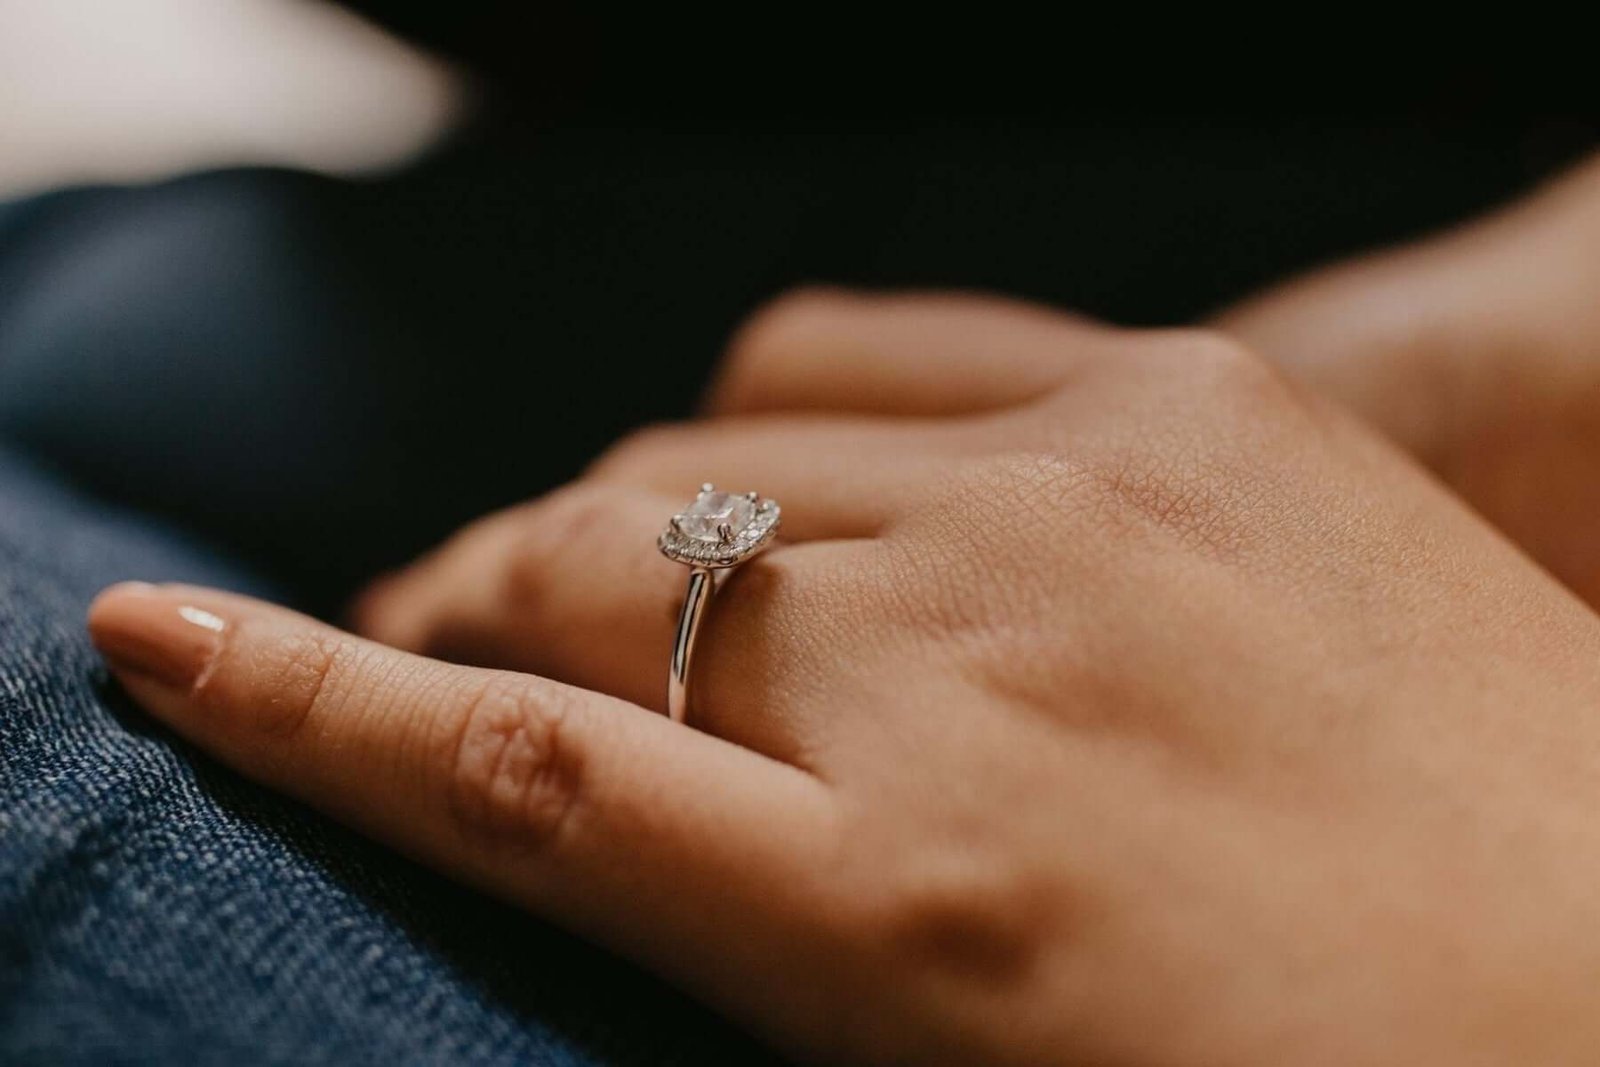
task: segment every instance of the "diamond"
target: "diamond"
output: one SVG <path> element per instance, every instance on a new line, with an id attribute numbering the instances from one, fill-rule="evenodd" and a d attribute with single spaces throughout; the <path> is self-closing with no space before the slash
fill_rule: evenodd
<path id="1" fill-rule="evenodd" d="M 756 493 L 732 494 L 717 491 L 713 485 L 705 484 L 691 506 L 673 517 L 656 542 L 660 551 L 670 559 L 688 566 L 705 569 L 721 569 L 735 567 L 756 555 L 774 542 L 782 513 L 777 503 Z"/>
<path id="2" fill-rule="evenodd" d="M 691 505 L 677 516 L 673 526 L 683 535 L 694 540 L 711 544 L 727 543 L 740 535 L 750 525 L 756 514 L 756 504 L 748 497 L 720 491 L 701 492 Z"/>

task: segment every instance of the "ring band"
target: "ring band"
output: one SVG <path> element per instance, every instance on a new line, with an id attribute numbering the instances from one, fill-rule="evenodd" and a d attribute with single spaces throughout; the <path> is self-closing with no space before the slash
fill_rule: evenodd
<path id="1" fill-rule="evenodd" d="M 777 503 L 754 492 L 731 494 L 717 490 L 708 482 L 689 506 L 673 517 L 658 539 L 658 547 L 664 556 L 691 568 L 672 648 L 668 684 L 668 712 L 673 721 L 684 722 L 688 715 L 690 674 L 695 645 L 703 617 L 718 584 L 719 573 L 724 576 L 771 545 L 779 526 L 780 509 Z"/>

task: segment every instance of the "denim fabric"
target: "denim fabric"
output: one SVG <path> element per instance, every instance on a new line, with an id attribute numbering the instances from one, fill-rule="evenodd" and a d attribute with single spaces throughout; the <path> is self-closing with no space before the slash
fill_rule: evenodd
<path id="1" fill-rule="evenodd" d="M 166 530 L 91 502 L 0 451 L 0 1064 L 575 1064 L 768 1062 L 771 1057 L 729 1027 L 642 974 L 517 912 L 461 889 L 219 768 L 138 713 L 114 690 L 83 632 L 83 612 L 96 589 L 117 579 L 189 580 L 270 594 L 272 590 L 214 553 Z"/>

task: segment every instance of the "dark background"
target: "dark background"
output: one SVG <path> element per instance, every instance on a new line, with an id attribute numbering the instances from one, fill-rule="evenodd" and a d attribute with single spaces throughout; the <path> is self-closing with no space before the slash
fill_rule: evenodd
<path id="1" fill-rule="evenodd" d="M 1563 62 L 1548 30 L 1543 43 L 1358 42 L 1308 20 L 1194 34 L 1157 12 L 1133 11 L 1123 27 L 1069 16 L 1031 23 L 976 9 L 961 23 L 796 9 L 770 27 L 736 16 L 698 26 L 632 15 L 608 23 L 547 6 L 355 4 L 356 8 L 476 72 L 479 118 L 421 164 L 389 179 L 349 182 L 274 171 L 225 171 L 134 190 L 72 190 L 0 213 L 0 426 L 102 493 L 174 516 L 266 565 L 327 611 L 374 571 L 397 565 L 471 517 L 557 484 L 630 426 L 688 413 L 729 331 L 760 301 L 801 282 L 994 289 L 1137 325 L 1187 322 L 1294 270 L 1441 227 L 1506 199 L 1593 147 L 1598 131 L 1587 64 Z"/>

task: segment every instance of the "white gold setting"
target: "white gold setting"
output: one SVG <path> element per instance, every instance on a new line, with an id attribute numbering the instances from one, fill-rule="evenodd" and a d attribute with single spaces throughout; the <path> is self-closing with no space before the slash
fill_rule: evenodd
<path id="1" fill-rule="evenodd" d="M 706 610 L 718 584 L 718 579 L 774 543 L 781 513 L 777 503 L 756 493 L 729 494 L 706 482 L 690 506 L 674 516 L 658 539 L 658 548 L 665 556 L 690 568 L 684 601 L 681 607 L 669 665 L 667 712 L 675 722 L 684 722 L 688 714 L 690 668 L 696 639 Z"/>
<path id="2" fill-rule="evenodd" d="M 721 569 L 737 566 L 762 551 L 774 539 L 779 525 L 781 510 L 777 503 L 754 492 L 739 495 L 722 492 L 707 482 L 690 506 L 674 517 L 658 539 L 658 547 L 665 556 L 687 566 Z"/>

